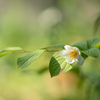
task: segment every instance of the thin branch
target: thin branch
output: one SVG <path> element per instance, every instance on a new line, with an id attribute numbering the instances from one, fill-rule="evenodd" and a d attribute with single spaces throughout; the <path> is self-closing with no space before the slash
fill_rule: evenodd
<path id="1" fill-rule="evenodd" d="M 28 53 L 32 51 L 28 51 L 24 50 L 20 52 L 13 52 L 13 54 L 17 54 L 24 53 Z"/>
<path id="2" fill-rule="evenodd" d="M 27 53 L 32 52 L 30 51 L 23 50 L 20 52 L 13 52 L 11 53 L 16 54 Z M 46 50 L 43 52 L 56 52 L 60 50 L 58 50 Z"/>
<path id="3" fill-rule="evenodd" d="M 45 50 L 45 52 L 56 52 L 60 50 L 58 50 Z"/>

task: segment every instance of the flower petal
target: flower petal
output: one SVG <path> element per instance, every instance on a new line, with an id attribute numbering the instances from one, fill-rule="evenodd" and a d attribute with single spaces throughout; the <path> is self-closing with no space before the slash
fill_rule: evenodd
<path id="1" fill-rule="evenodd" d="M 77 51 L 78 55 L 80 55 L 81 54 L 79 49 L 77 47 L 73 47 L 73 49 Z"/>
<path id="2" fill-rule="evenodd" d="M 78 56 L 75 60 L 76 65 L 78 66 L 82 66 L 84 62 L 84 58 L 82 56 L 78 55 Z"/>
<path id="3" fill-rule="evenodd" d="M 60 55 L 64 58 L 66 58 L 68 56 L 69 52 L 66 50 L 62 50 L 60 53 Z"/>
<path id="4" fill-rule="evenodd" d="M 66 62 L 68 62 L 70 64 L 74 63 L 76 61 L 72 58 L 70 58 L 70 56 L 66 58 Z"/>
<path id="5" fill-rule="evenodd" d="M 64 48 L 68 51 L 72 50 L 72 47 L 69 45 L 65 45 Z"/>

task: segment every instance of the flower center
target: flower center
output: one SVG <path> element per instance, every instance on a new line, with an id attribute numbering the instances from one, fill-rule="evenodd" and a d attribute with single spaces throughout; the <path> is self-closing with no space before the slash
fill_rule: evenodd
<path id="1" fill-rule="evenodd" d="M 70 58 L 75 58 L 77 55 L 78 54 L 76 50 L 71 50 L 70 54 L 69 52 Z"/>

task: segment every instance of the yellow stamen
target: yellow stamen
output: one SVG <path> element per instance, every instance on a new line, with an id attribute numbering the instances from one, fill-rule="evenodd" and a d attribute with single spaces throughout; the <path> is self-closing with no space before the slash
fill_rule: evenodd
<path id="1" fill-rule="evenodd" d="M 77 55 L 77 51 L 75 50 L 71 50 L 70 54 L 69 52 L 70 58 L 75 58 Z"/>

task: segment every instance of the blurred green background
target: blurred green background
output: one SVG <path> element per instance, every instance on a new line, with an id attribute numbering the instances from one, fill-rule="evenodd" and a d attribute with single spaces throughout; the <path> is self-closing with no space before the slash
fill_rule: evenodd
<path id="1" fill-rule="evenodd" d="M 29 50 L 30 51 L 57 44 L 62 44 L 67 45 L 79 42 L 88 39 L 92 37 L 99 37 L 99 31 L 94 35 L 93 31 L 94 23 L 100 11 L 100 0 L 0 0 L 0 50 L 9 47 L 17 47 L 15 46 L 21 47 L 25 50 Z M 100 57 L 96 59 L 89 57 L 81 67 L 75 69 L 68 72 L 64 74 L 60 73 L 58 76 L 51 78 L 49 72 L 48 68 L 50 59 L 54 53 L 44 53 L 39 59 L 32 63 L 29 67 L 22 70 L 17 70 L 17 58 L 26 55 L 24 54 L 13 54 L 5 56 L 0 58 L 0 100 L 100 100 L 100 65 L 99 67 L 100 61 Z"/>

